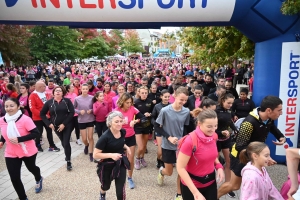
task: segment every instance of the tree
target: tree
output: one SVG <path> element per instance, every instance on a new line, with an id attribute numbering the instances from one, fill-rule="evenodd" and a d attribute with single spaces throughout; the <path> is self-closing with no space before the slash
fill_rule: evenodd
<path id="1" fill-rule="evenodd" d="M 144 52 L 144 48 L 143 47 L 142 42 L 137 32 L 138 31 L 136 31 L 132 29 L 128 29 L 130 30 L 126 30 L 125 35 L 124 42 L 122 46 L 122 49 L 127 51 L 128 52 L 135 53 L 140 52 Z"/>
<path id="2" fill-rule="evenodd" d="M 62 61 L 66 59 L 70 60 L 74 60 L 79 58 L 80 46 L 79 42 L 81 33 L 74 29 L 69 29 L 68 27 L 46 26 L 36 26 L 31 29 L 32 36 L 29 38 L 30 48 L 31 54 L 36 60 L 44 62 L 55 61 Z"/>
<path id="3" fill-rule="evenodd" d="M 250 40 L 234 27 L 187 27 L 181 29 L 178 33 L 185 48 L 193 49 L 194 53 L 190 59 L 194 62 L 200 62 L 205 65 L 210 65 L 210 63 L 214 63 L 218 65 L 222 65 L 231 63 L 237 59 L 249 59 L 253 57 L 254 53 L 254 43 Z"/>
<path id="4" fill-rule="evenodd" d="M 171 52 L 175 52 L 177 47 L 177 41 L 176 34 L 173 32 L 168 32 L 167 30 L 167 32 L 163 34 L 161 39 L 160 39 L 162 43 L 166 43 L 168 47 L 171 51 Z"/>
<path id="5" fill-rule="evenodd" d="M 31 28 L 27 26 L 13 25 L 0 25 L 0 51 L 2 55 L 4 61 L 9 62 L 7 61 L 12 61 L 18 65 L 24 64 L 29 62 L 31 58 L 30 56 L 30 52 L 29 48 L 28 39 L 31 35 L 29 31 L 27 31 Z"/>
<path id="6" fill-rule="evenodd" d="M 108 55 L 111 56 L 113 56 L 118 53 L 121 53 L 121 47 L 123 44 L 124 39 L 122 35 L 122 32 L 118 29 L 113 29 L 108 32 L 106 30 L 102 30 L 101 33 L 101 35 L 104 39 L 109 47 Z"/>
<path id="7" fill-rule="evenodd" d="M 282 3 L 282 5 L 281 10 L 283 14 L 288 15 L 293 15 L 300 14 L 300 0 L 287 0 Z"/>
<path id="8" fill-rule="evenodd" d="M 86 41 L 82 47 L 80 58 L 90 58 L 96 56 L 98 57 L 98 59 L 104 58 L 108 53 L 110 49 L 110 48 L 105 41 L 103 37 L 99 36 L 96 37 L 91 39 L 86 40 Z"/>

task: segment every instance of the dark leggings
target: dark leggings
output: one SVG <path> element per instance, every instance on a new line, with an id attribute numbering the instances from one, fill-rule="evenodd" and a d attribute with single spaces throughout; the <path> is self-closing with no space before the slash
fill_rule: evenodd
<path id="1" fill-rule="evenodd" d="M 100 138 L 103 132 L 105 132 L 108 128 L 105 121 L 103 122 L 97 122 L 96 120 L 95 124 L 96 128 L 97 135 L 98 133 L 98 138 Z"/>
<path id="2" fill-rule="evenodd" d="M 120 172 L 119 177 L 114 180 L 115 181 L 115 185 L 116 191 L 117 200 L 125 200 L 126 198 L 125 186 L 126 176 L 126 168 L 123 166 L 120 167 Z M 112 173 L 113 167 L 116 165 L 114 164 L 108 164 L 101 168 L 102 172 L 100 170 L 100 174 L 102 174 L 102 181 L 100 178 L 101 188 L 104 191 L 110 190 L 111 182 L 110 177 Z"/>
<path id="3" fill-rule="evenodd" d="M 17 193 L 20 200 L 24 200 L 27 198 L 23 184 L 21 180 L 21 169 L 22 161 L 24 161 L 25 165 L 30 172 L 34 175 L 36 182 L 40 181 L 41 179 L 40 168 L 36 166 L 36 158 L 37 154 L 34 155 L 29 157 L 15 158 L 11 158 L 7 157 L 5 158 L 6 162 L 7 169 L 10 176 L 11 181 L 16 192 Z"/>
<path id="4" fill-rule="evenodd" d="M 80 131 L 78 123 L 78 116 L 74 116 L 73 118 L 73 122 L 72 120 L 75 131 L 77 141 L 79 138 L 80 140 Z"/>
<path id="5" fill-rule="evenodd" d="M 38 120 L 40 121 L 34 121 L 34 123 L 36 126 L 40 134 L 37 136 L 35 142 L 37 147 L 40 146 L 40 139 L 43 133 L 43 126 L 46 130 L 47 136 L 47 138 L 49 142 L 49 146 L 51 147 L 55 146 L 53 139 L 52 129 L 47 126 L 42 120 Z"/>
<path id="6" fill-rule="evenodd" d="M 55 131 L 57 135 L 61 141 L 62 146 L 63 146 L 67 162 L 68 161 L 72 160 L 71 159 L 71 151 L 70 140 L 71 134 L 73 127 L 73 125 L 71 124 L 67 124 L 69 125 L 66 125 L 62 132 Z"/>
<path id="7" fill-rule="evenodd" d="M 202 188 L 198 188 L 198 191 L 206 198 L 204 199 L 211 200 L 217 200 L 217 185 L 215 180 L 212 184 L 206 187 Z M 191 192 L 188 187 L 180 183 L 181 191 L 183 200 L 193 200 L 194 198 L 193 194 Z"/>

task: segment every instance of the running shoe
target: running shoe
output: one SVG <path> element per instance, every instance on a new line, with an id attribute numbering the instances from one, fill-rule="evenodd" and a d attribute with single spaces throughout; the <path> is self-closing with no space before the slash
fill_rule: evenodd
<path id="1" fill-rule="evenodd" d="M 85 146 L 84 150 L 84 154 L 87 155 L 88 155 L 88 146 L 89 145 Z"/>
<path id="2" fill-rule="evenodd" d="M 81 145 L 83 144 L 81 140 L 79 138 L 76 142 L 76 144 Z"/>
<path id="3" fill-rule="evenodd" d="M 134 181 L 132 180 L 133 179 L 128 177 L 129 188 L 132 189 L 136 188 L 135 187 Z"/>
<path id="4" fill-rule="evenodd" d="M 40 144 L 37 148 L 39 152 L 43 152 L 43 150 Z"/>
<path id="5" fill-rule="evenodd" d="M 106 200 L 106 193 L 102 194 L 100 192 L 100 199 L 98 200 Z"/>
<path id="6" fill-rule="evenodd" d="M 72 163 L 71 162 L 67 162 L 67 170 L 70 171 L 72 170 Z"/>
<path id="7" fill-rule="evenodd" d="M 235 198 L 236 196 L 234 192 L 232 191 L 227 194 L 230 198 Z"/>
<path id="8" fill-rule="evenodd" d="M 158 185 L 162 186 L 164 182 L 164 177 L 161 173 L 161 172 L 163 168 L 164 167 L 160 167 L 157 178 Z"/>
<path id="9" fill-rule="evenodd" d="M 135 169 L 140 170 L 141 168 L 141 159 L 137 158 L 135 160 L 135 166 L 134 164 L 135 168 Z"/>
<path id="10" fill-rule="evenodd" d="M 183 200 L 182 195 L 176 195 L 174 199 L 175 200 Z"/>
<path id="11" fill-rule="evenodd" d="M 147 162 L 143 159 L 145 158 L 141 158 L 140 161 L 140 162 L 143 167 L 147 167 Z"/>
<path id="12" fill-rule="evenodd" d="M 40 181 L 36 182 L 35 191 L 37 193 L 41 192 L 42 189 L 43 177 L 41 177 Z"/>
<path id="13" fill-rule="evenodd" d="M 156 138 L 153 142 L 155 146 L 159 146 L 158 145 Z"/>
<path id="14" fill-rule="evenodd" d="M 59 152 L 61 150 L 59 148 L 54 145 L 55 146 L 49 147 L 48 151 Z"/>

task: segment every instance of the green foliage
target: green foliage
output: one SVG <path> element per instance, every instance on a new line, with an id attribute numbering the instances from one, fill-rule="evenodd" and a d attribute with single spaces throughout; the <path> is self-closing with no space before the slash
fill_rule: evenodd
<path id="1" fill-rule="evenodd" d="M 29 30 L 31 28 L 27 26 L 13 25 L 0 25 L 0 51 L 2 55 L 4 61 L 12 61 L 17 64 L 25 64 L 29 62 L 31 58 L 30 55 L 28 40 L 27 40 L 30 36 Z"/>
<path id="2" fill-rule="evenodd" d="M 293 15 L 300 14 L 300 0 L 287 0 L 282 3 L 281 12 L 286 15 Z"/>
<path id="3" fill-rule="evenodd" d="M 187 27 L 181 29 L 178 33 L 181 39 L 181 43 L 184 44 L 185 49 L 194 49 L 194 54 L 190 57 L 191 61 L 195 63 L 200 62 L 205 65 L 210 65 L 210 63 L 214 63 L 218 65 L 222 65 L 231 63 L 235 60 L 240 58 L 243 59 L 249 59 L 253 57 L 254 53 L 254 43 L 251 41 L 234 27 Z"/>
<path id="4" fill-rule="evenodd" d="M 122 49 L 128 52 L 135 53 L 139 52 L 143 52 L 145 51 L 143 47 L 141 39 L 139 37 L 138 33 L 134 30 L 126 30 L 126 32 L 123 45 L 122 44 Z"/>
<path id="5" fill-rule="evenodd" d="M 70 60 L 74 60 L 80 57 L 79 53 L 80 47 L 79 40 L 81 33 L 74 29 L 69 29 L 68 27 L 46 26 L 36 26 L 31 29 L 32 36 L 29 39 L 31 53 L 34 58 L 39 61 L 45 62 L 54 61 L 62 61 L 66 59 Z"/>
<path id="6" fill-rule="evenodd" d="M 96 56 L 100 59 L 105 57 L 110 49 L 110 48 L 106 42 L 105 41 L 103 37 L 99 36 L 95 37 L 95 38 L 87 40 L 82 47 L 80 58 L 84 59 L 85 58 L 90 58 Z"/>

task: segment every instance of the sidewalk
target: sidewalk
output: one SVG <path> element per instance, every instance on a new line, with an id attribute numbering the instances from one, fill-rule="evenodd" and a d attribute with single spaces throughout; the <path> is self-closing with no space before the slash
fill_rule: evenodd
<path id="1" fill-rule="evenodd" d="M 89 157 L 83 154 L 83 146 L 79 146 L 72 141 L 72 159 L 73 169 L 70 173 L 66 169 L 66 164 L 62 148 L 59 142 L 55 144 L 62 150 L 56 153 L 47 151 L 38 154 L 37 161 L 37 165 L 41 168 L 44 179 L 43 186 L 43 191 L 36 195 L 34 191 L 35 181 L 33 176 L 23 165 L 22 170 L 22 179 L 29 200 L 80 200 L 95 200 L 99 199 L 99 188 L 100 186 L 98 178 L 96 174 L 96 164 L 89 161 Z M 157 185 L 156 176 L 157 178 L 158 171 L 155 166 L 156 158 L 156 147 L 152 142 L 148 142 L 148 147 L 149 153 L 144 157 L 148 163 L 148 167 L 140 170 L 134 170 L 133 177 L 137 188 L 130 190 L 126 184 L 126 192 L 128 200 L 143 200 L 147 199 L 160 200 L 173 200 L 176 193 L 176 183 L 177 173 L 175 167 L 172 177 L 165 177 L 165 184 L 161 187 Z M 12 186 L 6 169 L 5 171 L 0 171 L 0 199 L 7 200 L 18 198 Z M 280 189 L 280 188 L 287 177 L 287 171 L 285 166 L 281 165 L 276 165 L 267 169 L 276 187 Z M 113 182 L 110 189 L 107 193 L 107 199 L 112 200 L 116 199 L 114 182 Z M 231 198 L 227 196 L 222 197 L 221 200 L 239 199 L 239 192 L 236 192 L 237 196 L 236 198 Z M 94 136 L 95 141 L 97 141 L 96 133 Z M 0 153 L 4 151 L 1 149 Z"/>

